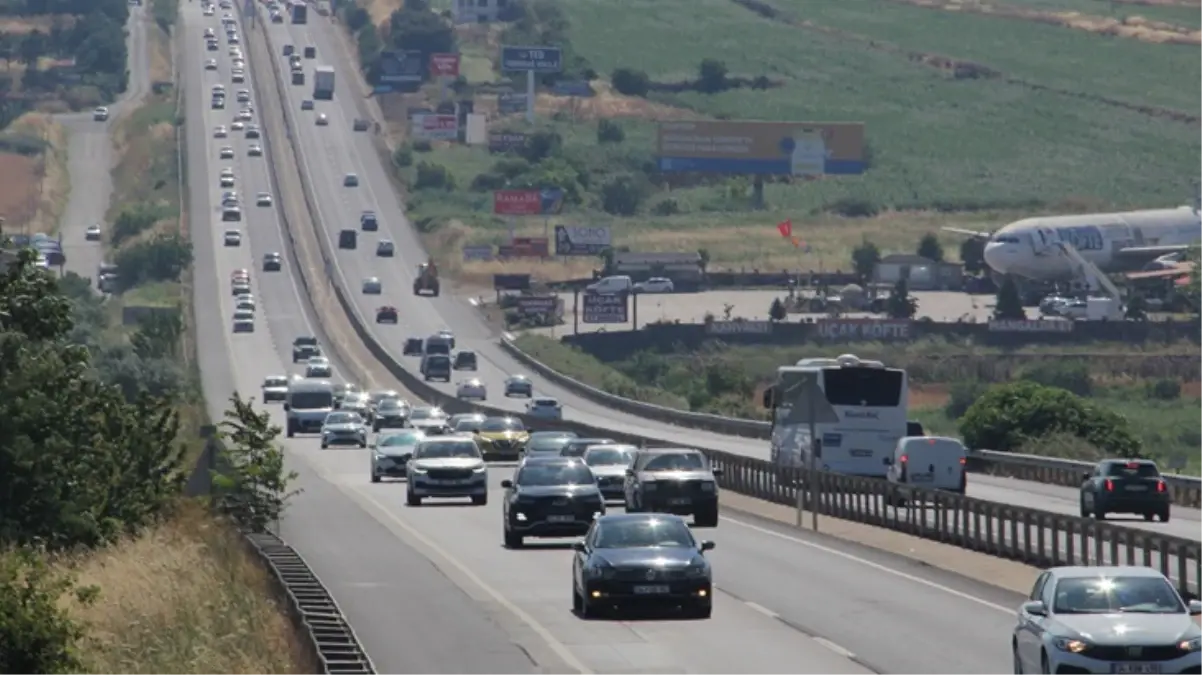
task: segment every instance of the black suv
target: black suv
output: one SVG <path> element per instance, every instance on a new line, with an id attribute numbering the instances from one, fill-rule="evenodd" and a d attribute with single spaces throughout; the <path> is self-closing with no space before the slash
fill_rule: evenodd
<path id="1" fill-rule="evenodd" d="M 473 351 L 463 350 L 455 353 L 453 367 L 456 370 L 463 370 L 474 371 L 478 370 L 477 357 Z"/>
<path id="2" fill-rule="evenodd" d="M 360 226 L 363 231 L 378 231 L 379 227 L 379 223 L 376 214 L 372 211 L 363 211 L 360 218 Z"/>
<path id="3" fill-rule="evenodd" d="M 306 361 L 321 354 L 320 346 L 316 337 L 308 336 L 304 336 L 295 338 L 292 348 L 292 359 L 293 363 L 297 363 Z"/>
<path id="4" fill-rule="evenodd" d="M 1103 460 L 1096 465 L 1093 471 L 1085 473 L 1080 490 L 1080 513 L 1083 518 L 1092 515 L 1100 521 L 1109 513 L 1133 514 L 1142 515 L 1148 522 L 1157 516 L 1161 522 L 1169 522 L 1171 498 L 1168 488 L 1155 463 L 1149 460 Z"/>
<path id="5" fill-rule="evenodd" d="M 698 450 L 685 448 L 640 449 L 628 470 L 625 481 L 625 499 L 627 512 L 664 512 L 679 515 L 693 515 L 697 527 L 717 527 L 719 507 L 718 488 L 715 477 L 721 474 L 721 470 L 711 468 L 708 458 Z"/>
<path id="6" fill-rule="evenodd" d="M 520 548 L 525 537 L 553 538 L 581 536 L 588 532 L 594 520 L 605 513 L 604 501 L 590 469 L 579 459 L 555 457 L 533 457 L 525 460 L 516 471 L 513 480 L 503 480 L 501 484 L 506 491 L 503 507 L 503 528 L 505 545 L 510 548 Z"/>
<path id="7" fill-rule="evenodd" d="M 420 356 L 424 354 L 424 340 L 421 338 L 411 337 L 406 339 L 403 348 L 403 356 Z"/>
<path id="8" fill-rule="evenodd" d="M 281 271 L 282 267 L 282 256 L 278 253 L 266 253 L 263 257 L 262 267 L 263 271 Z"/>

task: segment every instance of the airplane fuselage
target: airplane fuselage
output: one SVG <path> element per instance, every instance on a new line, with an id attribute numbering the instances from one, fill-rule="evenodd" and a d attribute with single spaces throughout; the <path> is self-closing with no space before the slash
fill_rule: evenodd
<path id="1" fill-rule="evenodd" d="M 1043 281 L 1070 281 L 1077 273 L 1075 266 L 1062 252 L 1059 242 L 1071 244 L 1082 257 L 1106 273 L 1117 273 L 1139 269 L 1153 260 L 1178 248 L 1198 243 L 1202 238 L 1202 222 L 1192 207 L 1097 214 L 1039 217 L 1014 222 L 997 231 L 985 246 L 984 260 L 993 271 Z"/>

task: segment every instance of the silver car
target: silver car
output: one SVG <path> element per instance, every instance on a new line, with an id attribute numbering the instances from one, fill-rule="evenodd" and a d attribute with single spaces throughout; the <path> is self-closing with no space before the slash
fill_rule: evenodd
<path id="1" fill-rule="evenodd" d="M 407 504 L 412 507 L 421 505 L 424 498 L 470 498 L 473 505 L 483 505 L 487 504 L 488 478 L 487 466 L 479 449 L 473 439 L 457 436 L 446 436 L 441 438 L 427 438 L 417 445 L 407 467 Z"/>
<path id="2" fill-rule="evenodd" d="M 585 452 L 583 458 L 595 477 L 600 491 L 606 500 L 624 501 L 625 496 L 624 488 L 627 468 L 628 470 L 638 449 L 633 445 L 613 444 L 590 446 Z"/>
<path id="3" fill-rule="evenodd" d="M 283 401 L 287 399 L 289 380 L 287 376 L 281 375 L 273 375 L 265 378 L 262 387 L 262 396 L 264 402 Z"/>
<path id="4" fill-rule="evenodd" d="M 426 438 L 419 430 L 406 430 L 382 434 L 372 445 L 371 476 L 372 483 L 377 483 L 386 477 L 401 477 L 406 476 L 408 463 L 412 456 L 414 448 Z"/>
<path id="5" fill-rule="evenodd" d="M 332 445 L 356 445 L 361 448 L 366 448 L 368 443 L 368 428 L 359 414 L 340 410 L 328 414 L 321 428 L 321 448 L 326 449 Z"/>
<path id="6" fill-rule="evenodd" d="M 1126 566 L 1122 567 L 1061 567 L 1048 569 L 1037 578 L 1028 600 L 1021 606 L 1011 641 L 1015 673 L 1197 673 L 1202 665 L 1202 633 L 1194 618 L 1202 614 L 1202 602 L 1184 602 L 1173 585 L 1159 571 L 1146 567 Z"/>

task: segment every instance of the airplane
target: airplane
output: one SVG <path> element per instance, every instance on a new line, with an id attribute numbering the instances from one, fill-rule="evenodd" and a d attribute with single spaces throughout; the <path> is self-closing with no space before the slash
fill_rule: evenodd
<path id="1" fill-rule="evenodd" d="M 1074 281 L 1081 268 L 1066 254 L 1063 244 L 1071 245 L 1081 257 L 1106 274 L 1141 270 L 1152 264 L 1162 265 L 1179 259 L 1202 239 L 1202 226 L 1198 205 L 1175 208 L 1092 214 L 1034 217 L 1013 222 L 991 233 L 950 227 L 941 228 L 946 231 L 986 240 L 983 255 L 985 262 L 994 272 L 1047 282 Z"/>

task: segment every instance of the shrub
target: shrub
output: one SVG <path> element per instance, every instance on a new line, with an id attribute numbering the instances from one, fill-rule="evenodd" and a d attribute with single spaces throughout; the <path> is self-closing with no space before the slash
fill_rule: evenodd
<path id="1" fill-rule="evenodd" d="M 949 393 L 949 399 L 944 408 L 944 413 L 948 419 L 959 420 L 975 402 L 987 389 L 987 385 L 977 380 L 955 382 L 951 387 Z"/>
<path id="2" fill-rule="evenodd" d="M 1021 379 L 1036 383 L 1048 387 L 1054 387 L 1066 390 L 1081 397 L 1087 397 L 1093 395 L 1093 385 L 1087 364 L 1081 361 L 1055 361 L 1044 363 L 1024 370 L 1021 375 Z"/>
<path id="3" fill-rule="evenodd" d="M 645 97 L 650 91 L 651 82 L 650 78 L 646 72 L 630 68 L 617 68 L 611 75 L 611 82 L 615 90 L 621 94 L 631 96 Z"/>
<path id="4" fill-rule="evenodd" d="M 59 606 L 60 599 L 72 586 L 70 580 L 53 574 L 47 565 L 31 552 L 19 551 L 0 555 L 0 673 L 63 673 L 80 672 L 83 665 L 77 657 L 74 647 L 75 642 L 84 636 L 84 631 L 71 620 L 66 610 Z M 80 593 L 81 600 L 87 600 L 87 594 Z"/>
<path id="5" fill-rule="evenodd" d="M 393 162 L 397 167 L 404 168 L 411 166 L 414 162 L 414 147 L 409 144 L 402 144 L 393 152 Z"/>
<path id="6" fill-rule="evenodd" d="M 1146 397 L 1151 399 L 1165 401 L 1178 400 L 1181 396 L 1181 382 L 1173 378 L 1161 378 L 1146 384 L 1145 393 Z"/>
<path id="7" fill-rule="evenodd" d="M 413 188 L 418 190 L 435 189 L 448 191 L 455 190 L 455 180 L 453 174 L 443 165 L 422 161 L 417 166 L 416 177 Z"/>
<path id="8" fill-rule="evenodd" d="M 611 143 L 622 143 L 625 139 L 625 133 L 623 128 L 620 124 L 609 119 L 600 119 L 598 123 L 596 136 L 598 144 Z"/>
<path id="9" fill-rule="evenodd" d="M 191 244 L 177 234 L 158 235 L 149 240 L 138 242 L 118 251 L 114 257 L 114 261 L 120 271 L 118 280 L 121 290 L 126 290 L 136 285 L 150 281 L 179 281 L 182 273 L 192 262 L 193 258 Z"/>

